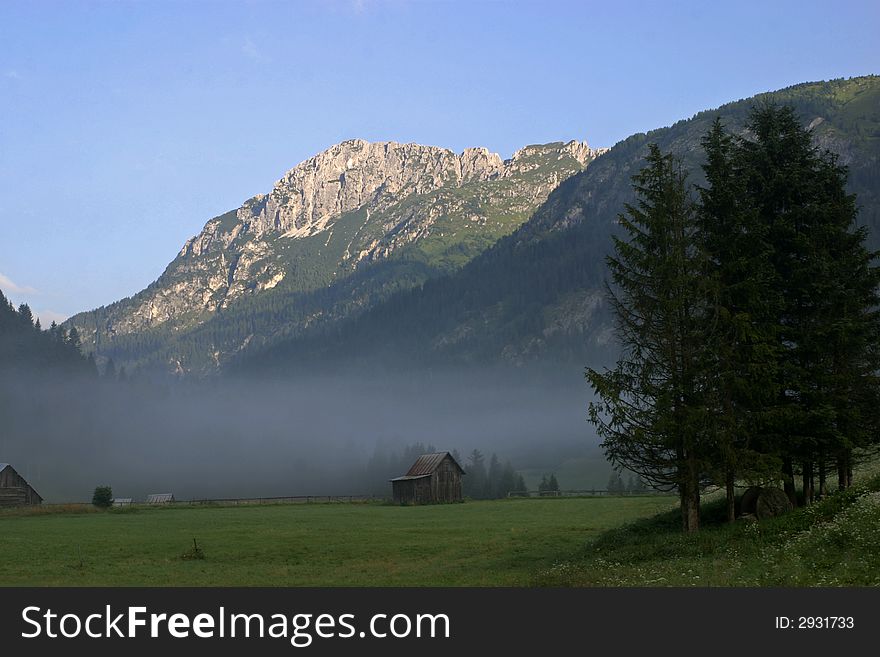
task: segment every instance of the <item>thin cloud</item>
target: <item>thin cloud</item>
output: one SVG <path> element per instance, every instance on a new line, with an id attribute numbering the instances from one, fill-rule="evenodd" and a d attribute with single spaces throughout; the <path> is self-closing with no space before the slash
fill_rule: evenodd
<path id="1" fill-rule="evenodd" d="M 244 56 L 256 62 L 268 61 L 268 59 L 256 44 L 250 37 L 245 37 L 244 41 L 241 47 L 241 51 Z"/>
<path id="2" fill-rule="evenodd" d="M 21 74 L 15 70 L 7 70 L 4 74 L 5 78 L 14 80 L 18 80 L 22 78 Z"/>
<path id="3" fill-rule="evenodd" d="M 348 4 L 350 11 L 359 16 L 367 13 L 380 6 L 385 8 L 398 9 L 406 5 L 407 0 L 404 0 L 377 2 L 377 0 L 348 0 Z"/>
<path id="4" fill-rule="evenodd" d="M 26 295 L 39 294 L 38 290 L 32 287 L 24 285 L 19 285 L 14 282 L 8 277 L 1 273 L 0 274 L 0 290 L 12 294 Z"/>

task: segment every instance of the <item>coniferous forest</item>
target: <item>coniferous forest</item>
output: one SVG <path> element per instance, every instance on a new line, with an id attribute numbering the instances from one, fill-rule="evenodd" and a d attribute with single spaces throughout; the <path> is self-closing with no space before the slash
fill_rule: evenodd
<path id="1" fill-rule="evenodd" d="M 24 374 L 46 373 L 59 375 L 80 374 L 97 375 L 93 356 L 84 356 L 80 350 L 80 339 L 77 329 L 72 326 L 70 330 L 53 322 L 50 327 L 43 329 L 39 319 L 35 319 L 29 305 L 22 303 L 17 310 L 0 290 L 0 372 L 17 371 Z"/>
<path id="2" fill-rule="evenodd" d="M 632 178 L 636 199 L 619 218 L 626 235 L 615 239 L 615 253 L 607 259 L 611 276 L 609 296 L 623 353 L 612 370 L 589 369 L 586 376 L 599 398 L 589 408 L 610 461 L 637 473 L 655 486 L 678 490 L 684 531 L 699 530 L 701 490 L 711 483 L 726 490 L 728 520 L 735 521 L 735 486 L 743 481 L 763 484 L 781 482 L 791 506 L 808 505 L 828 494 L 830 478 L 843 490 L 851 486 L 854 458 L 877 445 L 880 393 L 880 316 L 876 254 L 867 248 L 867 230 L 857 225 L 857 199 L 846 191 L 847 171 L 835 155 L 817 148 L 791 108 L 764 103 L 750 113 L 747 136 L 731 135 L 717 118 L 703 139 L 705 185 L 692 185 L 681 162 L 652 144 L 644 168 Z M 796 491 L 795 475 L 803 479 L 800 494 Z"/>

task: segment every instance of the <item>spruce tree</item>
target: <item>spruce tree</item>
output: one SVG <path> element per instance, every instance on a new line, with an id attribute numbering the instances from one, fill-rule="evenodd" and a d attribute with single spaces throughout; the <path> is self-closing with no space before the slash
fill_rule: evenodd
<path id="1" fill-rule="evenodd" d="M 607 493 L 615 493 L 619 492 L 617 486 L 617 482 L 619 475 L 616 471 L 612 471 L 609 476 L 608 482 L 606 486 Z"/>
<path id="2" fill-rule="evenodd" d="M 474 499 L 485 499 L 486 495 L 487 473 L 483 454 L 477 449 L 473 449 L 468 458 L 469 463 L 466 468 L 466 472 L 467 476 L 463 478 L 463 494 Z"/>
<path id="3" fill-rule="evenodd" d="M 774 293 L 772 283 L 774 273 L 770 260 L 772 247 L 767 238 L 767 227 L 759 221 L 754 207 L 745 191 L 746 178 L 737 143 L 717 118 L 701 143 L 707 156 L 703 169 L 707 183 L 698 189 L 700 201 L 698 242 L 706 256 L 706 341 L 703 366 L 706 374 L 706 402 L 710 429 L 713 433 L 715 449 L 710 470 L 715 482 L 726 489 L 728 522 L 735 521 L 735 483 L 738 476 L 756 475 L 759 479 L 771 465 L 755 448 L 752 439 L 764 422 L 768 407 L 773 405 L 778 353 L 776 315 L 780 300 Z"/>
<path id="4" fill-rule="evenodd" d="M 21 321 L 27 324 L 28 326 L 32 326 L 34 320 L 32 312 L 28 304 L 22 303 L 19 307 L 18 311 Z"/>
<path id="5" fill-rule="evenodd" d="M 702 366 L 705 336 L 705 266 L 703 254 L 697 246 L 697 214 L 680 163 L 651 144 L 644 169 L 633 178 L 637 205 L 627 205 L 619 220 L 629 239 L 614 238 L 615 254 L 607 259 L 614 287 L 609 287 L 609 297 L 615 316 L 617 332 L 623 352 L 614 369 L 601 373 L 589 368 L 586 375 L 598 398 L 590 404 L 590 419 L 597 427 L 607 457 L 616 466 L 627 468 L 659 487 L 679 490 L 683 529 L 691 533 L 699 528 L 700 487 L 709 452 Z"/>
<path id="6" fill-rule="evenodd" d="M 502 486 L 501 482 L 502 468 L 501 464 L 496 454 L 492 452 L 487 472 L 487 478 L 485 484 L 484 497 L 488 499 L 496 499 L 507 493 L 501 491 Z"/>
<path id="7" fill-rule="evenodd" d="M 845 192 L 846 172 L 831 154 L 819 152 L 791 108 L 767 105 L 754 109 L 748 126 L 753 137 L 738 141 L 745 180 L 745 191 L 767 236 L 773 273 L 768 292 L 777 302 L 774 309 L 779 351 L 775 371 L 776 402 L 764 438 L 764 450 L 781 460 L 784 486 L 792 502 L 796 504 L 794 473 L 800 465 L 806 504 L 814 496 L 814 471 L 818 463 L 820 484 L 829 461 L 836 460 L 841 488 L 849 486 L 853 448 L 872 442 L 877 425 L 878 373 L 878 275 L 873 256 L 865 247 L 866 232 L 855 227 L 857 212 L 854 198 Z"/>
<path id="8" fill-rule="evenodd" d="M 501 498 L 506 497 L 512 491 L 518 490 L 517 486 L 518 484 L 517 475 L 509 461 L 506 461 L 501 471 L 498 483 L 497 496 Z"/>

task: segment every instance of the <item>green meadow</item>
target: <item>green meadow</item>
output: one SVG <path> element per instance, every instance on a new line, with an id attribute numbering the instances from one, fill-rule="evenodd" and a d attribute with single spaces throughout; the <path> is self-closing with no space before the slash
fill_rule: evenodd
<path id="1" fill-rule="evenodd" d="M 0 517 L 0 585 L 75 586 L 518 586 L 534 584 L 536 575 L 576 552 L 611 528 L 670 509 L 676 498 L 659 496 L 636 497 L 551 498 L 469 501 L 461 504 L 405 507 L 374 503 L 269 505 L 265 506 L 136 508 L 98 512 L 4 512 Z M 204 555 L 204 559 L 183 559 L 195 538 Z"/>
<path id="2" fill-rule="evenodd" d="M 778 517 L 763 520 L 741 519 L 731 525 L 726 522 L 725 501 L 719 493 L 710 494 L 702 510 L 700 531 L 690 535 L 682 534 L 680 514 L 677 509 L 656 514 L 607 531 L 535 577 L 533 584 L 540 586 L 747 586 L 762 587 L 821 586 L 880 586 L 880 461 L 876 460 L 862 467 L 852 488 L 834 493 L 812 505 Z"/>
<path id="3" fill-rule="evenodd" d="M 146 507 L 106 511 L 50 508 L 0 511 L 0 585 L 13 586 L 752 586 L 880 586 L 880 464 L 874 463 L 853 488 L 780 517 L 765 520 L 741 519 L 731 526 L 725 522 L 724 499 L 710 493 L 702 511 L 702 529 L 694 535 L 682 535 L 676 498 L 664 496 L 512 499 L 414 507 L 367 503 Z M 196 538 L 203 559 L 183 558 Z"/>

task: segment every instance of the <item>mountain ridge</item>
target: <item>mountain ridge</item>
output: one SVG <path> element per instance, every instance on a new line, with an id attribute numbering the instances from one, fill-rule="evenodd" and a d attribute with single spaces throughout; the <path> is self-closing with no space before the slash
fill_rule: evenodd
<path id="1" fill-rule="evenodd" d="M 468 148 L 460 154 L 440 147 L 354 139 L 336 144 L 287 171 L 267 194 L 253 196 L 236 209 L 210 219 L 199 233 L 187 241 L 159 278 L 138 294 L 67 320 L 79 329 L 86 348 L 130 364 L 157 359 L 156 355 L 133 353 L 125 339 L 158 331 L 178 335 L 198 328 L 245 299 L 274 291 L 289 295 L 308 293 L 334 284 L 371 264 L 396 259 L 413 263 L 399 284 L 406 285 L 458 267 L 522 223 L 560 181 L 583 168 L 604 151 L 578 141 L 524 146 L 506 160 L 482 147 Z M 247 347 L 253 335 L 243 335 L 219 348 L 212 344 L 192 365 L 203 368 L 207 355 L 216 362 L 227 351 Z M 187 369 L 173 353 L 160 356 L 176 369 Z M 272 339 L 266 329 L 261 338 Z"/>
<path id="2" fill-rule="evenodd" d="M 682 158 L 694 184 L 701 181 L 701 138 L 716 115 L 740 135 L 751 105 L 763 102 L 790 103 L 813 131 L 816 147 L 830 149 L 850 168 L 849 189 L 859 195 L 860 222 L 869 226 L 871 246 L 880 245 L 880 76 L 801 84 L 728 103 L 665 127 L 628 137 L 583 167 L 557 143 L 520 149 L 517 175 L 490 178 L 454 188 L 447 186 L 407 197 L 385 209 L 378 203 L 339 215 L 330 231 L 320 212 L 311 214 L 325 230 L 298 238 L 300 243 L 335 249 L 343 265 L 356 253 L 360 260 L 337 271 L 314 269 L 316 261 L 288 259 L 293 274 L 260 294 L 244 295 L 186 331 L 161 327 L 115 337 L 98 351 L 119 362 L 152 363 L 182 373 L 240 372 L 285 374 L 352 365 L 418 367 L 557 364 L 579 369 L 611 359 L 615 347 L 604 295 L 605 262 L 619 211 L 633 199 L 630 178 L 641 168 L 649 142 Z M 97 335 L 106 315 L 96 311 L 82 324 L 81 335 Z M 272 230 L 275 216 L 266 205 L 247 210 Z M 350 241 L 337 243 L 337 234 L 357 235 L 367 250 L 346 249 Z M 548 164 L 561 158 L 578 170 L 566 177 Z M 306 231 L 309 222 L 280 221 L 278 229 Z M 310 279 L 310 285 L 290 287 L 291 278 Z M 497 171 L 497 162 L 485 158 L 486 171 Z M 375 232 L 358 233 L 369 219 Z M 422 234 L 418 230 L 426 216 L 430 224 Z M 225 218 L 229 227 L 236 225 L 237 215 Z M 398 237 L 416 233 L 418 238 L 410 242 Z M 522 193 L 552 187 L 547 193 Z"/>
<path id="3" fill-rule="evenodd" d="M 663 151 L 680 156 L 694 183 L 701 182 L 702 138 L 717 115 L 734 131 L 742 135 L 750 105 L 768 101 L 793 105 L 806 126 L 812 125 L 816 147 L 832 149 L 849 167 L 849 189 L 858 195 L 861 223 L 869 227 L 869 243 L 876 249 L 880 242 L 880 76 L 867 77 L 803 84 L 726 104 L 665 127 L 623 139 L 583 171 L 561 183 L 528 221 L 458 271 L 397 295 L 327 333 L 317 332 L 274 345 L 263 353 L 242 354 L 232 367 L 235 371 L 253 373 L 315 368 L 337 363 L 386 364 L 396 360 L 401 367 L 454 367 L 489 364 L 567 366 L 575 377 L 587 363 L 594 367 L 615 357 L 612 325 L 604 295 L 605 257 L 611 250 L 611 235 L 617 231 L 616 216 L 633 199 L 630 177 L 640 169 L 649 143 L 657 142 Z"/>

